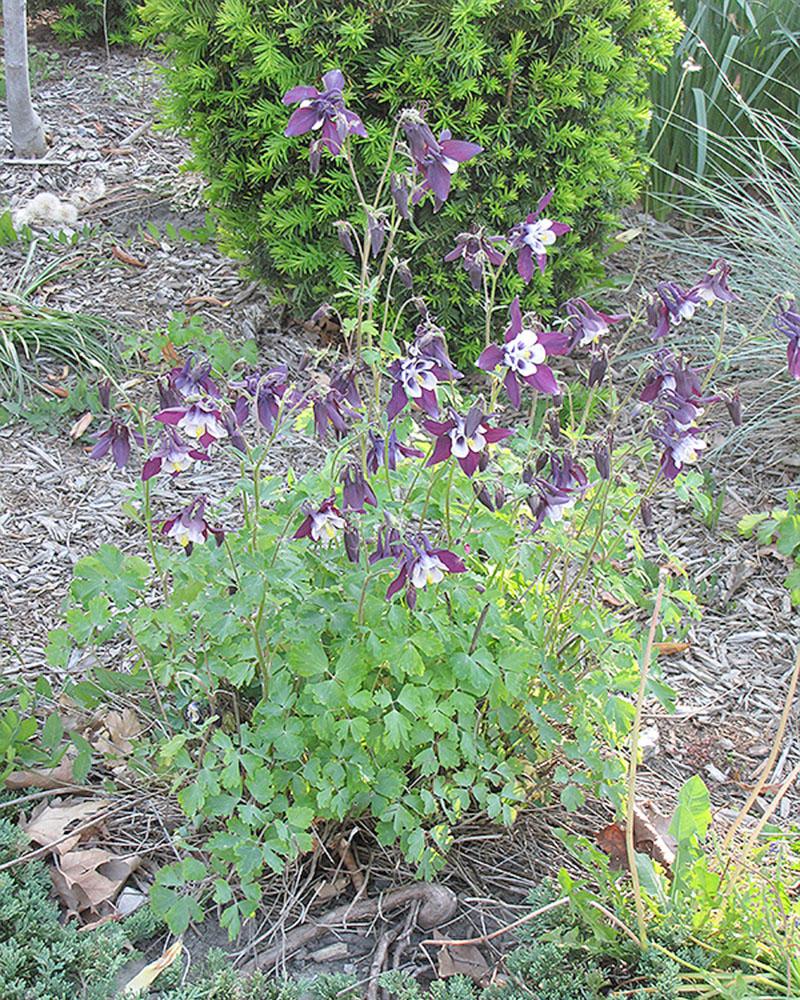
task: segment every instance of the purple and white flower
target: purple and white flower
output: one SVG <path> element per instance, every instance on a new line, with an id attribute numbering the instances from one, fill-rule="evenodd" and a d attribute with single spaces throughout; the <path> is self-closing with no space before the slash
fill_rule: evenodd
<path id="1" fill-rule="evenodd" d="M 471 231 L 459 234 L 456 239 L 456 245 L 444 258 L 444 262 L 453 262 L 461 259 L 463 268 L 467 272 L 472 288 L 477 291 L 481 288 L 487 263 L 498 267 L 505 259 L 504 254 L 496 248 L 494 244 L 503 242 L 503 236 L 487 236 L 483 228 L 474 227 Z"/>
<path id="2" fill-rule="evenodd" d="M 551 189 L 540 200 L 535 210 L 527 216 L 525 220 L 515 225 L 508 234 L 509 246 L 519 251 L 517 266 L 518 272 L 527 285 L 533 276 L 535 260 L 540 272 L 544 273 L 546 265 L 548 249 L 555 243 L 557 238 L 572 229 L 568 224 L 540 216 L 553 197 L 555 190 Z"/>
<path id="3" fill-rule="evenodd" d="M 387 418 L 391 423 L 410 402 L 432 416 L 436 416 L 438 412 L 437 388 L 440 374 L 445 378 L 445 374 L 432 360 L 422 357 L 407 356 L 396 360 L 388 366 L 388 372 L 394 379 L 391 396 L 387 408 Z"/>
<path id="4" fill-rule="evenodd" d="M 209 455 L 205 452 L 192 448 L 184 442 L 173 428 L 166 427 L 159 446 L 144 463 L 141 474 L 142 481 L 146 481 L 156 475 L 163 474 L 174 477 L 190 468 L 194 461 L 210 461 Z"/>
<path id="5" fill-rule="evenodd" d="M 729 302 L 738 301 L 739 297 L 728 288 L 728 281 L 731 271 L 731 265 L 722 258 L 714 260 L 703 278 L 692 290 L 704 302 L 709 306 L 717 302 Z"/>
<path id="6" fill-rule="evenodd" d="M 533 532 L 537 532 L 546 519 L 555 522 L 562 520 L 565 514 L 588 488 L 588 478 L 583 468 L 566 452 L 560 459 L 554 453 L 550 457 L 550 477 L 546 478 L 529 472 L 523 473 L 523 480 L 529 485 L 535 486 L 537 494 L 528 498 L 527 502 L 534 516 Z M 546 457 L 539 462 L 541 469 L 546 463 Z"/>
<path id="7" fill-rule="evenodd" d="M 371 486 L 365 477 L 360 467 L 356 466 L 346 466 L 340 478 L 343 484 L 342 493 L 343 507 L 345 511 L 352 511 L 358 513 L 364 513 L 366 503 L 377 507 L 377 498 Z"/>
<path id="8" fill-rule="evenodd" d="M 322 77 L 324 90 L 320 91 L 311 86 L 296 86 L 283 95 L 283 105 L 300 104 L 290 117 L 284 133 L 288 138 L 319 131 L 319 138 L 311 142 L 310 152 L 312 174 L 318 170 L 322 149 L 326 149 L 334 156 L 340 156 L 344 142 L 348 135 L 366 136 L 366 131 L 360 116 L 346 108 L 343 97 L 344 77 L 340 70 L 331 70 Z"/>
<path id="9" fill-rule="evenodd" d="M 703 450 L 707 448 L 707 442 L 700 436 L 698 428 L 694 427 L 680 429 L 673 425 L 668 424 L 662 428 L 656 428 L 653 432 L 653 438 L 664 446 L 660 461 L 661 472 L 669 481 L 673 481 L 686 465 L 691 465 L 697 463 Z"/>
<path id="10" fill-rule="evenodd" d="M 699 291 L 694 288 L 687 291 L 674 282 L 660 282 L 656 287 L 656 294 L 648 296 L 647 317 L 652 330 L 652 336 L 654 340 L 664 339 L 673 327 L 680 325 L 683 321 L 692 319 L 695 314 L 697 306 L 703 300 Z"/>
<path id="11" fill-rule="evenodd" d="M 492 428 L 479 405 L 474 405 L 464 417 L 451 410 L 448 419 L 441 421 L 425 420 L 422 425 L 436 438 L 435 447 L 427 463 L 429 467 L 447 460 L 453 455 L 467 476 L 471 477 L 478 468 L 483 457 L 488 454 L 487 449 L 488 445 L 505 439 L 513 433 L 512 429 Z"/>
<path id="12" fill-rule="evenodd" d="M 216 383 L 211 377 L 211 362 L 203 361 L 193 365 L 192 361 L 187 361 L 183 366 L 171 370 L 168 375 L 168 384 L 180 397 L 184 402 L 193 402 L 202 400 L 209 396 L 218 399 L 221 395 L 219 388 Z"/>
<path id="13" fill-rule="evenodd" d="M 585 300 L 581 298 L 572 298 L 565 305 L 566 316 L 564 329 L 570 340 L 570 350 L 581 348 L 595 348 L 610 331 L 610 326 L 620 322 L 627 318 L 627 314 L 609 314 L 596 310 Z"/>
<path id="14" fill-rule="evenodd" d="M 308 538 L 327 547 L 335 537 L 345 529 L 346 523 L 341 511 L 336 505 L 334 495 L 322 501 L 317 509 L 307 505 L 305 509 L 306 517 L 292 537 L 296 539 Z"/>
<path id="15" fill-rule="evenodd" d="M 182 511 L 165 521 L 162 527 L 162 533 L 175 540 L 190 554 L 194 545 L 204 543 L 211 533 L 214 537 L 218 546 L 222 544 L 225 533 L 223 529 L 212 527 L 205 518 L 205 512 L 206 496 L 201 496 L 196 498 L 186 507 Z"/>
<path id="16" fill-rule="evenodd" d="M 195 439 L 205 448 L 217 441 L 229 436 L 225 427 L 221 411 L 210 402 L 197 402 L 184 406 L 179 406 L 166 409 L 155 415 L 154 419 L 168 426 L 175 426 L 189 437 Z"/>
<path id="17" fill-rule="evenodd" d="M 505 368 L 504 384 L 513 405 L 519 407 L 521 395 L 521 384 L 529 386 L 545 394 L 556 395 L 559 391 L 553 370 L 545 363 L 549 354 L 564 354 L 568 350 L 569 340 L 565 335 L 553 332 L 546 332 L 534 325 L 527 316 L 523 318 L 517 296 L 510 306 L 510 324 L 506 330 L 503 345 L 489 345 L 481 354 L 476 362 L 478 367 L 490 372 L 498 368 Z"/>
<path id="18" fill-rule="evenodd" d="M 89 455 L 90 459 L 97 460 L 103 458 L 110 450 L 117 470 L 123 468 L 130 458 L 131 442 L 135 442 L 141 447 L 144 443 L 143 436 L 118 417 L 112 415 L 108 426 L 98 433 L 95 438 L 95 444 Z"/>
<path id="19" fill-rule="evenodd" d="M 366 465 L 369 472 L 374 474 L 386 464 L 390 471 L 396 471 L 398 456 L 419 458 L 423 457 L 423 452 L 416 448 L 400 443 L 394 428 L 389 431 L 388 439 L 381 436 L 372 430 L 368 430 L 368 438 L 366 458 Z"/>
<path id="20" fill-rule="evenodd" d="M 272 433 L 279 413 L 281 402 L 287 390 L 287 371 L 285 366 L 280 366 L 265 373 L 254 372 L 237 381 L 231 381 L 230 387 L 243 390 L 243 394 L 238 397 L 234 405 L 237 422 L 240 427 L 248 417 L 251 403 L 254 402 L 257 421 L 268 433 Z"/>
<path id="21" fill-rule="evenodd" d="M 405 587 L 407 605 L 413 610 L 416 604 L 417 590 L 440 583 L 446 574 L 466 572 L 466 567 L 462 560 L 452 551 L 440 548 L 433 548 L 427 536 L 419 535 L 398 546 L 398 572 L 386 591 L 386 599 L 390 600 L 397 593 Z"/>
<path id="22" fill-rule="evenodd" d="M 406 109 L 400 115 L 400 125 L 406 138 L 415 169 L 423 178 L 423 182 L 413 194 L 412 203 L 416 205 L 428 190 L 432 191 L 434 198 L 434 211 L 438 211 L 449 195 L 453 176 L 460 165 L 482 152 L 482 147 L 475 143 L 453 139 L 449 130 L 444 129 L 437 140 L 418 109 Z"/>
<path id="23" fill-rule="evenodd" d="M 787 353 L 787 362 L 789 373 L 793 379 L 800 380 L 800 312 L 795 302 L 789 302 L 781 308 L 774 322 L 774 328 L 780 333 L 788 338 Z"/>

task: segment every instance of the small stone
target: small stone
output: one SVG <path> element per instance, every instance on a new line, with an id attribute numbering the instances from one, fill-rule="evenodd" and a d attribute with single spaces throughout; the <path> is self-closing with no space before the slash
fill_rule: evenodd
<path id="1" fill-rule="evenodd" d="M 348 953 L 348 946 L 343 942 L 336 942 L 309 953 L 309 960 L 319 963 L 334 961 L 347 957 Z"/>

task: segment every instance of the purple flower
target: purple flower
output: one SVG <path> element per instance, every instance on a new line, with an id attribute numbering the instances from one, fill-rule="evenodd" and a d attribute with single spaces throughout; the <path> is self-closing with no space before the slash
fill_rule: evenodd
<path id="1" fill-rule="evenodd" d="M 611 455 L 613 447 L 613 432 L 609 431 L 605 440 L 599 440 L 594 442 L 593 447 L 593 455 L 596 469 L 601 479 L 606 480 L 610 479 L 611 467 Z"/>
<path id="2" fill-rule="evenodd" d="M 225 533 L 223 529 L 210 526 L 204 515 L 206 500 L 205 495 L 196 498 L 186 507 L 176 515 L 164 522 L 161 532 L 175 540 L 186 549 L 187 554 L 190 554 L 194 545 L 204 542 L 211 533 L 214 537 L 218 546 L 222 544 Z"/>
<path id="3" fill-rule="evenodd" d="M 179 406 L 166 409 L 155 415 L 154 419 L 166 425 L 179 427 L 188 437 L 196 439 L 204 448 L 229 435 L 224 425 L 221 411 L 211 404 L 204 402 L 196 402 L 189 405 Z"/>
<path id="4" fill-rule="evenodd" d="M 535 485 L 539 498 L 529 497 L 527 502 L 534 516 L 533 532 L 537 531 L 546 519 L 559 522 L 588 487 L 588 478 L 583 468 L 566 451 L 560 460 L 554 453 L 550 457 L 550 479 L 525 473 L 523 479 L 530 485 Z"/>
<path id="5" fill-rule="evenodd" d="M 513 226 L 508 235 L 509 246 L 519 250 L 517 269 L 520 276 L 528 284 L 532 278 L 534 267 L 534 257 L 541 273 L 545 271 L 548 247 L 553 245 L 558 237 L 570 231 L 571 227 L 565 223 L 539 217 L 555 194 L 552 188 L 540 200 L 535 210 L 526 217 L 525 221 Z"/>
<path id="6" fill-rule="evenodd" d="M 398 563 L 399 572 L 387 589 L 386 600 L 390 600 L 393 596 L 405 587 L 407 605 L 413 610 L 416 604 L 417 591 L 427 586 L 440 583 L 446 573 L 459 573 L 466 572 L 466 567 L 461 559 L 452 551 L 445 549 L 434 549 L 425 535 L 419 535 L 399 546 Z"/>
<path id="7" fill-rule="evenodd" d="M 287 389 L 287 371 L 285 366 L 280 366 L 263 374 L 255 372 L 238 381 L 231 381 L 231 387 L 244 390 L 245 395 L 240 395 L 233 406 L 237 422 L 240 427 L 248 417 L 251 401 L 255 402 L 257 421 L 268 433 L 272 432 L 279 413 L 281 401 Z"/>
<path id="8" fill-rule="evenodd" d="M 662 391 L 672 392 L 686 399 L 696 398 L 708 402 L 710 399 L 704 399 L 700 374 L 682 359 L 678 359 L 667 349 L 657 354 L 652 368 L 647 377 L 645 385 L 638 399 L 643 402 L 652 402 L 658 398 Z"/>
<path id="9" fill-rule="evenodd" d="M 327 497 L 316 509 L 309 505 L 304 506 L 306 517 L 292 537 L 296 539 L 309 538 L 316 542 L 321 542 L 323 546 L 327 547 L 336 535 L 346 527 L 346 523 L 342 513 L 335 504 L 335 496 Z"/>
<path id="10" fill-rule="evenodd" d="M 513 433 L 512 429 L 491 428 L 479 405 L 474 405 L 464 418 L 451 409 L 449 418 L 442 422 L 429 420 L 423 422 L 423 426 L 436 438 L 435 448 L 426 465 L 431 466 L 447 460 L 451 455 L 456 458 L 463 471 L 471 477 L 478 467 L 488 445 L 503 440 Z"/>
<path id="11" fill-rule="evenodd" d="M 383 214 L 376 214 L 368 211 L 367 216 L 367 228 L 370 240 L 370 249 L 372 257 L 377 257 L 384 243 L 387 217 Z"/>
<path id="12" fill-rule="evenodd" d="M 452 139 L 450 131 L 445 129 L 437 140 L 419 111 L 407 109 L 401 113 L 400 124 L 406 137 L 415 168 L 424 178 L 423 182 L 413 195 L 412 201 L 415 205 L 429 189 L 434 194 L 434 211 L 438 211 L 449 195 L 452 179 L 460 164 L 469 160 L 482 151 L 482 147 L 472 142 Z"/>
<path id="13" fill-rule="evenodd" d="M 219 398 L 221 394 L 219 388 L 210 375 L 211 369 L 211 362 L 204 361 L 193 366 L 191 361 L 187 361 L 182 367 L 172 369 L 168 375 L 169 386 L 178 393 L 183 401 L 199 401 L 208 396 Z"/>
<path id="14" fill-rule="evenodd" d="M 368 560 L 371 565 L 385 558 L 396 558 L 400 555 L 402 548 L 401 536 L 398 530 L 386 519 L 383 527 L 378 530 L 375 548 L 369 556 Z"/>
<path id="15" fill-rule="evenodd" d="M 411 184 L 407 173 L 392 173 L 390 181 L 390 192 L 398 213 L 403 220 L 408 221 L 411 217 L 411 213 L 409 207 L 409 202 L 411 195 Z"/>
<path id="16" fill-rule="evenodd" d="M 344 510 L 364 513 L 365 503 L 377 507 L 377 499 L 371 486 L 364 476 L 360 467 L 347 466 L 340 477 L 343 484 L 342 495 Z"/>
<path id="17" fill-rule="evenodd" d="M 340 155 L 344 141 L 349 134 L 366 136 L 366 130 L 359 116 L 346 108 L 343 97 L 344 78 L 341 70 L 331 70 L 322 77 L 324 90 L 320 91 L 310 86 L 297 86 L 286 92 L 283 97 L 284 105 L 299 103 L 299 107 L 291 115 L 284 133 L 287 137 L 295 137 L 319 130 L 319 138 L 311 142 L 310 151 L 312 172 L 316 174 L 322 149 L 326 148 L 334 156 Z"/>
<path id="18" fill-rule="evenodd" d="M 661 472 L 669 481 L 673 481 L 682 470 L 685 465 L 695 464 L 699 461 L 700 454 L 707 446 L 707 442 L 699 436 L 699 430 L 694 426 L 682 429 L 673 424 L 667 423 L 664 427 L 654 429 L 653 438 L 664 446 L 660 461 Z"/>
<path id="19" fill-rule="evenodd" d="M 361 416 L 341 391 L 332 386 L 324 396 L 319 397 L 313 401 L 313 409 L 315 428 L 316 433 L 320 441 L 325 442 L 329 425 L 333 428 L 335 437 L 342 437 L 348 432 L 349 426 L 348 421 L 357 419 Z"/>
<path id="20" fill-rule="evenodd" d="M 570 338 L 570 350 L 598 345 L 600 340 L 609 333 L 610 326 L 627 318 L 627 314 L 607 314 L 596 310 L 581 298 L 572 298 L 565 304 L 566 316 L 565 330 Z"/>
<path id="21" fill-rule="evenodd" d="M 374 475 L 386 463 L 390 471 L 396 471 L 398 455 L 409 458 L 414 457 L 419 458 L 423 457 L 423 451 L 400 443 L 397 437 L 396 431 L 392 428 L 389 433 L 388 440 L 369 429 L 366 459 L 367 470 Z"/>
<path id="22" fill-rule="evenodd" d="M 519 407 L 521 394 L 520 382 L 548 395 L 556 395 L 559 391 L 553 370 L 545 363 L 548 354 L 565 353 L 568 348 L 568 338 L 561 334 L 543 331 L 525 323 L 520 310 L 519 298 L 515 297 L 510 307 L 510 324 L 505 333 L 505 342 L 502 346 L 490 345 L 482 352 L 477 361 L 478 367 L 490 372 L 499 367 L 506 368 L 504 384 L 513 405 Z"/>
<path id="23" fill-rule="evenodd" d="M 424 317 L 415 329 L 415 338 L 409 349 L 409 356 L 431 360 L 443 373 L 439 378 L 449 380 L 457 380 L 463 378 L 462 374 L 453 365 L 448 354 L 444 330 L 435 324 L 425 308 Z"/>
<path id="24" fill-rule="evenodd" d="M 714 260 L 704 277 L 692 290 L 708 305 L 713 304 L 718 301 L 727 302 L 738 301 L 739 297 L 729 289 L 727 282 L 731 271 L 731 266 L 722 257 Z"/>
<path id="25" fill-rule="evenodd" d="M 112 416 L 107 427 L 98 433 L 95 437 L 95 444 L 89 455 L 91 459 L 98 460 L 104 457 L 110 450 L 117 469 L 123 468 L 129 460 L 132 440 L 141 447 L 144 442 L 143 436 L 118 417 Z"/>
<path id="26" fill-rule="evenodd" d="M 166 427 L 162 436 L 161 443 L 143 465 L 141 475 L 143 482 L 158 474 L 163 473 L 174 477 L 191 467 L 194 460 L 209 461 L 209 455 L 202 451 L 193 449 L 184 442 L 173 428 Z"/>
<path id="27" fill-rule="evenodd" d="M 459 234 L 456 239 L 456 246 L 444 258 L 444 262 L 452 262 L 461 259 L 463 268 L 467 272 L 473 289 L 478 291 L 481 287 L 487 262 L 498 267 L 505 259 L 503 254 L 493 244 L 504 241 L 502 236 L 487 236 L 483 228 L 474 227 L 471 231 Z"/>
<path id="28" fill-rule="evenodd" d="M 431 416 L 438 415 L 438 404 L 436 390 L 440 376 L 445 377 L 440 368 L 431 360 L 421 357 L 408 357 L 394 360 L 388 367 L 388 373 L 395 379 L 387 409 L 387 417 L 391 423 L 408 403 L 413 403 Z"/>
<path id="29" fill-rule="evenodd" d="M 696 289 L 684 290 L 675 282 L 661 282 L 656 287 L 656 295 L 649 297 L 647 308 L 647 317 L 652 330 L 653 340 L 663 339 L 668 334 L 671 328 L 694 316 L 697 306 L 702 300 L 700 293 Z"/>
<path id="30" fill-rule="evenodd" d="M 342 246 L 349 255 L 353 257 L 357 257 L 357 252 L 353 240 L 354 230 L 351 224 L 345 221 L 339 220 L 334 223 L 339 241 Z"/>
<path id="31" fill-rule="evenodd" d="M 781 308 L 774 322 L 774 328 L 789 339 L 787 347 L 787 362 L 789 372 L 793 379 L 800 380 L 800 313 L 794 303 L 788 302 L 785 307 Z"/>

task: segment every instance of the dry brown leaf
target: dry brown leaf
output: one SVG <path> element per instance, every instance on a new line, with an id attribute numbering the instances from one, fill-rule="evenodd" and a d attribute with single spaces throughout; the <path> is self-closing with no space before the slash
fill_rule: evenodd
<path id="1" fill-rule="evenodd" d="M 96 740 L 93 741 L 93 746 L 100 752 L 113 756 L 129 756 L 133 750 L 133 740 L 141 733 L 142 727 L 135 712 L 129 708 L 125 708 L 121 712 L 111 711 L 102 719 L 102 728 Z"/>
<path id="2" fill-rule="evenodd" d="M 72 768 L 72 761 L 65 757 L 56 767 L 47 769 L 11 772 L 5 779 L 5 784 L 7 788 L 16 790 L 25 788 L 58 789 L 75 783 Z"/>
<path id="3" fill-rule="evenodd" d="M 317 886 L 312 905 L 317 905 L 337 897 L 351 884 L 349 875 L 345 874 L 341 874 L 331 881 L 324 881 Z"/>
<path id="4" fill-rule="evenodd" d="M 109 804 L 108 800 L 91 799 L 80 801 L 71 800 L 67 803 L 46 804 L 34 814 L 24 829 L 31 841 L 44 847 L 55 846 L 55 850 L 61 855 L 70 851 L 96 828 Z M 74 835 L 61 840 L 72 829 L 89 823 L 87 827 Z M 96 819 L 98 823 L 91 823 Z"/>
<path id="5" fill-rule="evenodd" d="M 186 307 L 202 303 L 223 308 L 227 308 L 230 304 L 230 300 L 224 301 L 213 295 L 204 294 L 190 297 L 183 302 Z"/>
<path id="6" fill-rule="evenodd" d="M 119 147 L 105 146 L 101 148 L 101 153 L 108 156 L 127 155 L 132 155 L 137 151 L 132 147 Z"/>
<path id="7" fill-rule="evenodd" d="M 621 599 L 609 591 L 603 590 L 599 594 L 601 600 L 609 606 L 618 608 L 623 607 L 629 602 L 623 599 Z"/>
<path id="8" fill-rule="evenodd" d="M 660 813 L 650 801 L 645 801 L 642 806 L 636 805 L 634 815 L 634 848 L 637 853 L 645 854 L 669 871 L 674 863 L 676 842 L 668 833 L 669 818 Z M 596 834 L 596 843 L 611 858 L 611 868 L 628 868 L 625 826 L 619 823 L 611 823 Z"/>
<path id="9" fill-rule="evenodd" d="M 69 436 L 74 440 L 78 440 L 85 432 L 87 430 L 93 419 L 93 414 L 90 412 L 86 412 L 74 423 L 69 432 Z"/>
<path id="10" fill-rule="evenodd" d="M 164 952 L 160 958 L 146 966 L 125 985 L 121 992 L 121 997 L 134 997 L 147 990 L 161 973 L 175 962 L 182 952 L 182 942 L 179 938 Z"/>
<path id="11" fill-rule="evenodd" d="M 116 244 L 112 249 L 112 255 L 121 262 L 130 266 L 141 268 L 146 268 L 147 264 L 121 248 Z"/>
<path id="12" fill-rule="evenodd" d="M 653 644 L 654 649 L 661 655 L 674 655 L 682 653 L 690 649 L 690 642 L 668 642 L 657 642 Z"/>
<path id="13" fill-rule="evenodd" d="M 118 858 L 99 847 L 68 851 L 57 860 L 52 876 L 56 890 L 69 908 L 82 912 L 86 910 L 96 911 L 103 903 L 112 903 L 131 874 L 139 865 L 140 859 L 135 856 L 124 859 Z"/>
<path id="14" fill-rule="evenodd" d="M 162 355 L 166 361 L 176 364 L 182 364 L 182 360 L 174 345 L 171 341 L 168 341 L 161 349 Z"/>
<path id="15" fill-rule="evenodd" d="M 465 975 L 477 982 L 483 980 L 489 970 L 489 966 L 480 950 L 474 945 L 463 945 L 451 948 L 445 945 L 440 948 L 438 959 L 438 973 L 441 978 L 445 978 L 456 975 Z"/>
<path id="16" fill-rule="evenodd" d="M 41 384 L 41 388 L 45 391 L 60 398 L 67 398 L 69 394 L 68 390 L 62 386 L 55 386 L 46 382 Z"/>

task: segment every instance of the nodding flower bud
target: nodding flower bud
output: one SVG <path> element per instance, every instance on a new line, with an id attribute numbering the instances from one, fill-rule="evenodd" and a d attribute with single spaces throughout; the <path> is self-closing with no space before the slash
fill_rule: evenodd
<path id="1" fill-rule="evenodd" d="M 483 450 L 480 454 L 478 461 L 478 470 L 482 472 L 488 467 L 489 461 L 489 455 L 487 450 Z"/>
<path id="2" fill-rule="evenodd" d="M 111 384 L 110 380 L 106 378 L 100 385 L 98 389 L 98 393 L 101 406 L 106 411 L 110 410 Z"/>
<path id="3" fill-rule="evenodd" d="M 398 278 L 405 287 L 410 290 L 413 286 L 413 277 L 407 262 L 404 260 L 397 265 L 396 272 Z"/>
<path id="4" fill-rule="evenodd" d="M 534 476 L 534 471 L 530 466 L 526 465 L 523 470 L 522 475 L 522 480 L 525 485 L 529 485 L 533 482 Z"/>
<path id="5" fill-rule="evenodd" d="M 553 406 L 558 410 L 562 407 L 564 399 L 562 392 L 557 392 L 551 396 Z"/>
<path id="6" fill-rule="evenodd" d="M 588 377 L 588 385 L 590 388 L 601 384 L 605 377 L 608 367 L 608 358 L 604 351 L 595 355 L 591 364 Z"/>
<path id="7" fill-rule="evenodd" d="M 739 427 L 742 423 L 742 413 L 741 396 L 738 388 L 733 393 L 727 396 L 723 397 L 725 405 L 732 421 L 733 425 Z"/>
<path id="8" fill-rule="evenodd" d="M 645 527 L 651 527 L 653 523 L 653 517 L 651 505 L 645 498 L 640 503 L 640 514 Z"/>
<path id="9" fill-rule="evenodd" d="M 348 527 L 344 532 L 344 546 L 349 562 L 356 564 L 359 562 L 360 552 L 360 539 L 358 529 Z"/>
<path id="10" fill-rule="evenodd" d="M 347 253 L 353 257 L 356 257 L 356 250 L 351 237 L 352 227 L 347 221 L 338 221 L 334 223 L 340 243 Z"/>
<path id="11" fill-rule="evenodd" d="M 506 494 L 502 485 L 500 485 L 496 488 L 495 493 L 494 502 L 496 510 L 501 510 L 505 504 L 506 500 Z"/>
<path id="12" fill-rule="evenodd" d="M 427 306 L 424 300 L 421 297 L 417 296 L 411 300 L 420 315 L 423 319 L 427 319 L 429 314 Z"/>
<path id="13" fill-rule="evenodd" d="M 549 459 L 548 453 L 543 452 L 538 456 L 535 467 L 536 471 L 536 474 L 539 474 L 545 467 L 548 463 Z"/>
<path id="14" fill-rule="evenodd" d="M 410 218 L 409 201 L 410 191 L 409 178 L 404 174 L 398 174 L 396 173 L 391 175 L 390 184 L 390 191 L 399 215 L 407 222 Z"/>
<path id="15" fill-rule="evenodd" d="M 372 257 L 377 257 L 384 243 L 386 220 L 385 216 L 381 214 L 379 215 L 367 212 L 367 226 L 370 242 L 370 249 Z"/>
<path id="16" fill-rule="evenodd" d="M 333 315 L 334 311 L 329 303 L 325 302 L 318 307 L 311 316 L 309 322 L 313 325 L 317 325 L 325 321 Z"/>
<path id="17" fill-rule="evenodd" d="M 593 446 L 593 455 L 596 468 L 598 473 L 603 480 L 608 480 L 610 477 L 610 456 L 609 443 L 601 441 L 596 441 Z"/>
<path id="18" fill-rule="evenodd" d="M 492 513 L 496 510 L 495 505 L 485 484 L 474 482 L 472 484 L 473 491 L 477 500 Z"/>
<path id="19" fill-rule="evenodd" d="M 551 409 L 548 414 L 548 428 L 550 435 L 555 443 L 561 443 L 563 440 L 563 436 L 561 432 L 561 427 L 559 413 L 556 409 Z"/>

